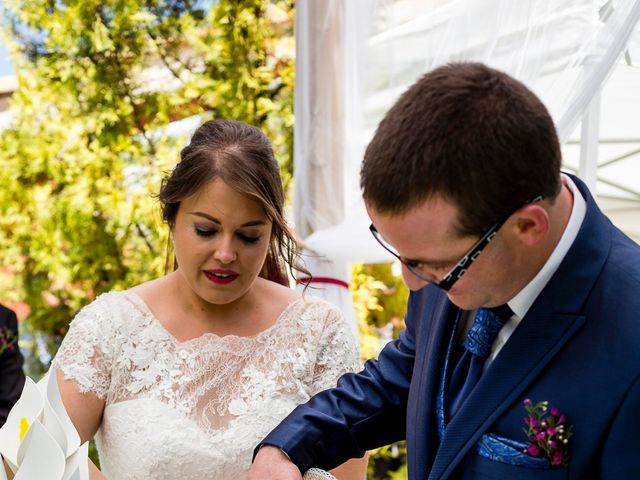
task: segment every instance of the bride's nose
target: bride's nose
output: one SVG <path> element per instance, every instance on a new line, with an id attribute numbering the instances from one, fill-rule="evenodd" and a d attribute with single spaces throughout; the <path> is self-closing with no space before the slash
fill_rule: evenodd
<path id="1" fill-rule="evenodd" d="M 231 263 L 237 259 L 237 253 L 234 245 L 233 238 L 228 237 L 223 235 L 216 244 L 213 256 L 216 260 L 223 264 L 227 264 Z"/>

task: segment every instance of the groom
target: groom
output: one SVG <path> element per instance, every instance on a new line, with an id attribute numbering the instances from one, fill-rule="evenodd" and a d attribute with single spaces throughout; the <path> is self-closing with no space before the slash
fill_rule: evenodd
<path id="1" fill-rule="evenodd" d="M 310 467 L 330 468 L 375 447 L 406 438 L 409 479 L 522 479 L 565 478 L 640 479 L 640 249 L 602 214 L 585 185 L 576 177 L 560 173 L 561 153 L 553 122 L 543 104 L 524 85 L 507 75 L 480 64 L 460 63 L 437 68 L 417 81 L 388 112 L 367 149 L 361 171 L 361 183 L 374 237 L 402 262 L 404 280 L 412 291 L 406 313 L 406 330 L 360 373 L 344 375 L 336 388 L 318 394 L 284 420 L 259 446 L 249 479 L 296 479 Z"/>

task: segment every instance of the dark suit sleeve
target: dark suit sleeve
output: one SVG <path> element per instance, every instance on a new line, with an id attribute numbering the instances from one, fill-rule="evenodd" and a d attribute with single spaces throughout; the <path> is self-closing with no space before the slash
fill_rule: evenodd
<path id="1" fill-rule="evenodd" d="M 604 480 L 613 480 L 640 479 L 640 375 L 626 394 L 622 403 L 618 409 L 617 414 L 612 422 L 610 430 L 603 447 L 602 454 L 601 471 L 599 477 Z"/>
<path id="2" fill-rule="evenodd" d="M 0 425 L 4 424 L 11 408 L 21 395 L 25 379 L 23 371 L 23 357 L 18 347 L 16 339 L 16 343 L 11 349 L 6 349 L 0 356 Z M 4 307 L 0 306 L 0 328 L 11 330 L 17 339 L 18 337 L 18 327 L 16 315 L 13 311 Z"/>
<path id="3" fill-rule="evenodd" d="M 356 374 L 345 374 L 339 381 L 337 387 L 317 394 L 308 403 L 297 408 L 262 441 L 261 445 L 268 444 L 282 448 L 303 473 L 311 467 L 327 469 L 334 468 L 350 458 L 360 457 L 368 450 L 405 438 L 407 398 L 414 364 L 415 344 L 414 317 L 410 300 L 406 319 L 407 329 L 402 332 L 399 338 L 385 346 L 378 359 L 368 361 L 362 371 Z"/>

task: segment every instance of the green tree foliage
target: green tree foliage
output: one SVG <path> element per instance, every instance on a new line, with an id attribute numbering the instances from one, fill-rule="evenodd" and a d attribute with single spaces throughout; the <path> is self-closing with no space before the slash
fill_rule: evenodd
<path id="1" fill-rule="evenodd" d="M 261 127 L 273 141 L 287 181 L 291 178 L 292 133 L 293 51 L 292 24 L 293 0 L 232 0 L 213 2 L 171 0 L 4 0 L 4 10 L 0 12 L 6 41 L 10 44 L 19 85 L 11 101 L 12 124 L 0 134 L 0 261 L 3 266 L 0 287 L 4 299 L 26 302 L 31 310 L 26 322 L 30 332 L 54 336 L 54 344 L 64 334 L 73 315 L 96 295 L 114 288 L 125 288 L 161 274 L 165 269 L 168 232 L 160 223 L 160 212 L 152 195 L 158 191 L 162 175 L 176 163 L 185 138 L 169 136 L 168 123 L 198 114 L 202 121 L 209 118 L 235 118 Z"/>
<path id="2" fill-rule="evenodd" d="M 391 264 L 355 264 L 352 273 L 351 291 L 358 320 L 362 357 L 367 359 L 376 357 L 382 347 L 380 337 L 395 338 L 404 327 L 404 318 L 409 291 L 401 278 L 393 273 Z"/>
<path id="3" fill-rule="evenodd" d="M 202 118 L 233 118 L 259 126 L 272 139 L 287 187 L 292 175 L 293 80 L 293 0 L 222 0 L 216 1 L 158 0 L 5 0 L 0 15 L 5 41 L 10 45 L 20 85 L 12 98 L 12 124 L 0 134 L 0 263 L 0 298 L 26 302 L 30 309 L 26 324 L 30 332 L 49 341 L 48 353 L 52 355 L 76 312 L 98 294 L 115 288 L 122 289 L 164 273 L 169 233 L 160 222 L 160 213 L 153 195 L 158 191 L 162 175 L 175 164 L 185 139 L 169 135 L 166 124 L 198 114 Z M 408 291 L 387 265 L 355 266 L 352 291 L 360 323 L 363 357 L 375 357 L 381 348 L 380 331 L 391 328 L 393 337 L 401 330 Z M 405 455 L 401 445 L 381 449 L 372 456 L 371 478 L 384 478 L 390 468 L 397 479 L 405 471 L 394 466 Z M 36 376 L 44 367 L 34 355 L 30 373 Z"/>

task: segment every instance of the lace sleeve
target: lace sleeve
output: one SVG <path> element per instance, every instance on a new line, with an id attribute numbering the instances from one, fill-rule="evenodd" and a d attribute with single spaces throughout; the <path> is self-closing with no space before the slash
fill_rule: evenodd
<path id="1" fill-rule="evenodd" d="M 313 378 L 313 394 L 335 386 L 339 377 L 345 373 L 359 371 L 362 365 L 360 358 L 358 343 L 346 319 L 338 308 L 328 305 L 324 328 L 320 337 Z"/>
<path id="2" fill-rule="evenodd" d="M 113 338 L 114 327 L 112 322 L 117 313 L 109 308 L 108 293 L 98 298 L 93 302 L 82 309 L 71 322 L 68 332 L 63 340 L 52 364 L 63 372 L 65 379 L 71 379 L 77 382 L 79 389 L 81 393 L 92 392 L 102 399 L 106 399 L 110 384 L 110 366 L 112 362 Z"/>

